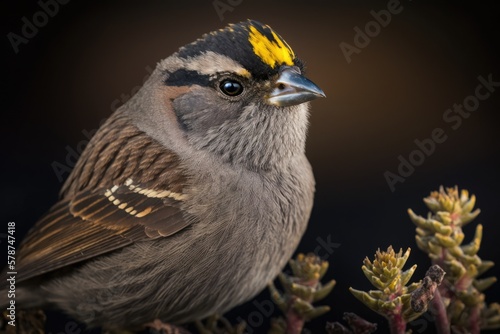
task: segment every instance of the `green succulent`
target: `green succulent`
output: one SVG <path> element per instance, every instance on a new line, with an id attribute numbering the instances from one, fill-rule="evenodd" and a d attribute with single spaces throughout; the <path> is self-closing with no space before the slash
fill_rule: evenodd
<path id="1" fill-rule="evenodd" d="M 390 322 L 396 320 L 406 323 L 417 318 L 426 311 L 426 307 L 416 312 L 411 306 L 412 294 L 416 289 L 420 287 L 421 282 L 413 283 L 407 286 L 417 266 L 414 265 L 405 271 L 403 269 L 410 254 L 410 248 L 404 254 L 401 248 L 397 254 L 390 245 L 386 251 L 377 250 L 373 262 L 366 257 L 362 269 L 367 279 L 378 289 L 367 292 L 350 288 L 351 293 L 359 300 L 371 309 L 387 318 Z"/>
<path id="2" fill-rule="evenodd" d="M 473 239 L 467 244 L 463 244 L 464 238 L 462 227 L 472 222 L 480 213 L 479 209 L 473 210 L 476 200 L 475 195 L 470 195 L 466 189 L 459 192 L 457 187 L 445 189 L 441 186 L 439 190 L 432 192 L 424 201 L 430 211 L 426 217 L 418 216 L 410 208 L 408 211 L 410 218 L 416 226 L 416 241 L 419 248 L 428 254 L 434 264 L 441 266 L 447 273 L 443 284 L 438 288 L 447 311 L 447 317 L 451 326 L 457 331 L 462 331 L 466 330 L 476 332 L 480 329 L 493 329 L 500 328 L 500 308 L 498 304 L 485 305 L 485 296 L 482 292 L 496 282 L 495 276 L 482 279 L 477 278 L 494 265 L 492 261 L 484 261 L 477 255 L 480 248 L 483 232 L 483 225 L 477 225 Z"/>
<path id="3" fill-rule="evenodd" d="M 279 292 L 273 283 L 269 287 L 272 299 L 284 314 L 286 319 L 278 319 L 273 322 L 271 329 L 268 333 L 300 333 L 305 322 L 313 319 L 326 313 L 330 310 L 330 306 L 313 306 L 314 303 L 326 297 L 332 290 L 336 283 L 334 279 L 325 284 L 320 282 L 327 270 L 329 265 L 327 261 L 324 261 L 314 254 L 311 253 L 306 255 L 302 254 L 298 255 L 295 260 L 290 260 L 289 264 L 292 270 L 292 275 L 281 273 L 279 277 L 280 282 L 284 289 L 284 293 Z"/>

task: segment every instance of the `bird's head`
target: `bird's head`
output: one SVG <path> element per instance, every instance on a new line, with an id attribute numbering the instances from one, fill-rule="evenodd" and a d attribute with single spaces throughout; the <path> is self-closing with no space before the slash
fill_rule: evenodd
<path id="1" fill-rule="evenodd" d="M 304 76 L 304 66 L 286 42 L 268 26 L 255 21 L 248 20 L 237 24 L 232 24 L 223 29 L 206 34 L 194 42 L 183 47 L 176 53 L 162 61 L 159 66 L 164 91 L 178 126 L 192 147 L 198 150 L 205 150 L 222 157 L 225 162 L 241 164 L 250 169 L 266 169 L 295 154 L 303 153 L 307 127 L 308 101 L 325 96 L 321 89 Z"/>

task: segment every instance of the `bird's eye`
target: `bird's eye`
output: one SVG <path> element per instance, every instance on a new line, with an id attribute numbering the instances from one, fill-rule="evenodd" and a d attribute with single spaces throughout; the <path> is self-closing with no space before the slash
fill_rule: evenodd
<path id="1" fill-rule="evenodd" d="M 225 94 L 229 96 L 235 96 L 240 95 L 243 91 L 243 85 L 237 81 L 229 79 L 226 79 L 221 82 L 219 86 L 220 90 Z"/>

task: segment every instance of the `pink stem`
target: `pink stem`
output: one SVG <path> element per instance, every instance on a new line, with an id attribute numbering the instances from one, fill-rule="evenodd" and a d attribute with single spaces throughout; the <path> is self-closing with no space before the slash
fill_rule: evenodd
<path id="1" fill-rule="evenodd" d="M 434 297 L 431 302 L 431 312 L 435 319 L 436 329 L 438 334 L 450 334 L 450 326 L 445 306 L 440 294 L 439 289 L 435 289 Z"/>
<path id="2" fill-rule="evenodd" d="M 302 332 L 305 322 L 305 318 L 292 309 L 291 304 L 292 306 L 295 296 L 289 303 L 289 308 L 285 315 L 286 321 L 286 334 L 299 334 Z M 315 279 L 308 281 L 301 281 L 300 283 L 301 285 L 313 287 L 318 285 L 319 281 L 320 280 Z M 312 303 L 312 299 L 307 301 Z"/>
<path id="3" fill-rule="evenodd" d="M 405 334 L 406 332 L 406 322 L 402 316 L 401 314 L 396 314 L 388 318 L 389 322 L 390 332 L 392 334 Z"/>
<path id="4" fill-rule="evenodd" d="M 470 327 L 470 333 L 473 334 L 479 334 L 480 332 L 480 311 L 478 306 L 474 306 L 471 310 L 469 321 Z"/>
<path id="5" fill-rule="evenodd" d="M 299 334 L 301 333 L 305 323 L 304 318 L 303 318 L 293 310 L 289 309 L 286 315 L 286 334 Z"/>

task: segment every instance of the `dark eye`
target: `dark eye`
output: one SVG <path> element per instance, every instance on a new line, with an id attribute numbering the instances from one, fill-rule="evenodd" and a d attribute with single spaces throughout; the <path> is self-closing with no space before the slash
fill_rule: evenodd
<path id="1" fill-rule="evenodd" d="M 221 91 L 225 94 L 229 96 L 235 96 L 239 95 L 243 92 L 243 88 L 242 84 L 237 81 L 230 79 L 226 79 L 221 82 L 219 87 Z"/>

